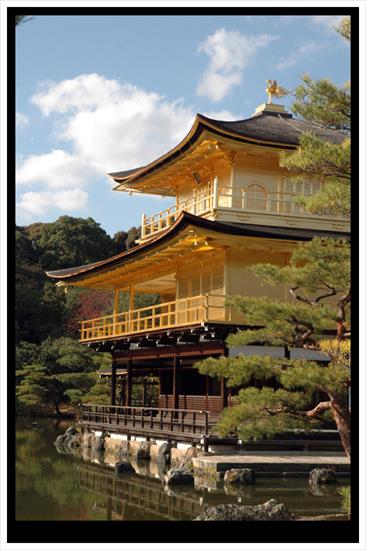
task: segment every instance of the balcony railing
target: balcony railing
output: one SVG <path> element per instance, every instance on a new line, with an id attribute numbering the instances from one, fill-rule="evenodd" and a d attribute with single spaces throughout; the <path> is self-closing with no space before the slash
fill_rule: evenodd
<path id="1" fill-rule="evenodd" d="M 179 202 L 175 205 L 150 216 L 143 215 L 141 240 L 148 239 L 166 229 L 175 222 L 180 213 L 184 211 L 201 216 L 208 214 L 216 209 L 232 209 L 246 212 L 269 213 L 275 215 L 291 215 L 299 217 L 305 217 L 312 216 L 320 219 L 327 216 L 315 215 L 310 213 L 295 202 L 300 193 L 288 192 L 254 192 L 244 188 L 235 190 L 231 187 L 219 184 L 216 177 L 214 182 L 202 187 L 191 199 Z M 312 184 L 309 184 L 308 195 L 316 192 L 320 189 L 312 190 Z M 340 221 L 348 219 L 339 217 Z"/>
<path id="2" fill-rule="evenodd" d="M 177 440 L 196 442 L 202 442 L 206 451 L 207 449 L 208 437 L 213 430 L 218 418 L 207 410 L 201 410 L 123 406 L 83 404 L 80 422 L 89 427 L 110 431 L 152 437 L 164 437 Z"/>
<path id="3" fill-rule="evenodd" d="M 213 184 L 208 184 L 198 191 L 195 194 L 191 199 L 179 202 L 175 205 L 150 216 L 143 215 L 142 220 L 142 226 L 141 240 L 151 237 L 166 229 L 173 224 L 181 212 L 184 211 L 197 215 L 202 215 L 213 210 L 215 208 L 214 199 L 215 196 Z"/>
<path id="4" fill-rule="evenodd" d="M 93 319 L 81 322 L 80 342 L 84 342 L 130 335 L 165 329 L 206 322 L 231 322 L 231 308 L 225 308 L 225 295 L 207 294 L 179 299 L 173 301 Z"/>

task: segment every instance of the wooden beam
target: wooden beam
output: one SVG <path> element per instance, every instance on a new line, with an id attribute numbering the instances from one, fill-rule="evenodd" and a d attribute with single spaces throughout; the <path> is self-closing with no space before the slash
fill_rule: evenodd
<path id="1" fill-rule="evenodd" d="M 195 357 L 198 361 L 202 356 L 209 355 L 222 355 L 223 351 L 223 344 L 219 342 L 215 342 L 211 343 L 194 345 L 194 344 L 181 345 L 167 348 L 143 349 L 129 350 L 118 352 L 114 352 L 114 356 L 117 360 L 124 361 L 128 358 L 143 359 L 151 359 L 172 358 L 176 355 L 183 357 Z"/>

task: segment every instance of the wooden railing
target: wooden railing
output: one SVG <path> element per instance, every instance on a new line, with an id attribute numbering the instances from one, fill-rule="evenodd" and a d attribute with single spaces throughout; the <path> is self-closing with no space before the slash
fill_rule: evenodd
<path id="1" fill-rule="evenodd" d="M 231 308 L 225 308 L 225 295 L 207 294 L 184 298 L 173 301 L 93 319 L 81 321 L 80 341 L 83 342 L 149 332 L 163 328 L 166 329 L 210 321 L 231 322 Z"/>
<path id="2" fill-rule="evenodd" d="M 172 225 L 182 211 L 185 211 L 197 215 L 202 215 L 207 212 L 210 212 L 214 207 L 214 199 L 215 193 L 213 184 L 209 183 L 201 189 L 195 192 L 191 199 L 178 202 L 173 206 L 147 217 L 144 213 L 142 217 L 141 232 L 141 240 L 143 240 L 157 234 Z"/>
<path id="3" fill-rule="evenodd" d="M 231 187 L 219 184 L 217 178 L 213 182 L 204 186 L 188 200 L 179 202 L 173 206 L 148 217 L 144 214 L 142 218 L 142 229 L 141 240 L 150 238 L 172 225 L 183 210 L 193 214 L 202 216 L 218 208 L 223 209 L 233 209 L 248 212 L 268 213 L 276 215 L 292 215 L 300 217 L 314 216 L 321 219 L 327 216 L 311 214 L 295 202 L 300 193 L 288 192 L 271 192 L 255 193 L 249 189 L 243 188 L 235 190 Z M 310 194 L 314 193 L 310 183 Z M 343 221 L 348 218 L 337 217 Z"/>
<path id="4" fill-rule="evenodd" d="M 209 436 L 209 428 L 215 424 L 209 420 L 210 412 L 203 410 L 173 409 L 171 408 L 154 408 L 127 406 L 97 405 L 93 404 L 84 404 L 82 407 L 81 418 L 81 422 L 107 431 L 111 429 L 122 432 L 134 434 L 142 434 L 152 436 L 172 435 L 172 434 L 189 436 L 198 439 Z"/>

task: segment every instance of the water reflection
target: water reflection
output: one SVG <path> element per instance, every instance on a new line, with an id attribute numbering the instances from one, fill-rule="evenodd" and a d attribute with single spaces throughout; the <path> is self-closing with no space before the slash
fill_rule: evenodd
<path id="1" fill-rule="evenodd" d="M 286 505 L 291 511 L 302 515 L 341 512 L 341 498 L 338 492 L 341 484 L 323 487 L 316 492 L 306 480 L 292 479 L 287 480 L 258 478 L 254 486 L 224 486 L 222 482 L 209 482 L 197 479 L 194 486 L 165 488 L 160 481 L 165 472 L 155 464 L 147 461 L 133 461 L 134 475 L 116 475 L 113 468 L 116 458 L 90 449 L 77 449 L 75 453 L 59 454 L 53 444 L 57 436 L 65 431 L 67 424 L 57 425 L 53 420 L 39 420 L 39 428 L 33 429 L 30 422 L 20 422 L 17 432 L 16 467 L 17 471 L 16 496 L 17 519 L 38 520 L 191 520 L 201 513 L 204 506 L 226 503 L 259 504 L 273 497 Z"/>

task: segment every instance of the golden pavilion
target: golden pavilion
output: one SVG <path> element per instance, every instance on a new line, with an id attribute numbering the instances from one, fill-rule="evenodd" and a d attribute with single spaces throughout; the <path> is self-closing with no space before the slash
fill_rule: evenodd
<path id="1" fill-rule="evenodd" d="M 317 236 L 345 237 L 350 231 L 349 218 L 308 214 L 295 200 L 300 196 L 309 196 L 321 190 L 322 182 L 315 178 L 297 184 L 292 181 L 290 172 L 279 165 L 280 153 L 297 149 L 301 132 L 310 130 L 326 140 L 339 143 L 345 138 L 339 132 L 317 128 L 295 118 L 281 105 L 269 102 L 258 107 L 252 116 L 244 120 L 228 121 L 217 120 L 198 114 L 185 138 L 167 153 L 145 166 L 108 174 L 115 181 L 115 192 L 138 193 L 172 197 L 172 206 L 162 211 L 142 215 L 140 239 L 136 247 L 99 262 L 46 273 L 59 284 L 98 290 L 109 290 L 114 293 L 114 313 L 101 318 L 81 320 L 80 342 L 97 350 L 111 352 L 111 406 L 107 408 L 95 405 L 84 406 L 83 422 L 93 429 L 112 429 L 120 433 L 150 436 L 194 442 L 204 439 L 206 447 L 211 423 L 232 398 L 223 381 L 201 375 L 192 365 L 206 356 L 218 357 L 229 354 L 225 341 L 229 333 L 249 327 L 242 315 L 225 305 L 225 297 L 234 295 L 269 296 L 284 300 L 291 299 L 286 286 L 263 286 L 249 268 L 253 264 L 263 261 L 285 266 L 296 245 Z M 138 409 L 130 403 L 134 377 L 155 377 L 158 384 L 158 407 L 149 409 L 143 401 Z M 136 293 L 159 294 L 159 304 L 142 308 L 135 308 Z M 129 309 L 120 312 L 120 295 L 123 291 L 129 295 Z M 123 396 L 117 403 L 118 380 L 123 381 Z M 253 353 L 251 345 L 246 347 L 245 353 Z"/>

